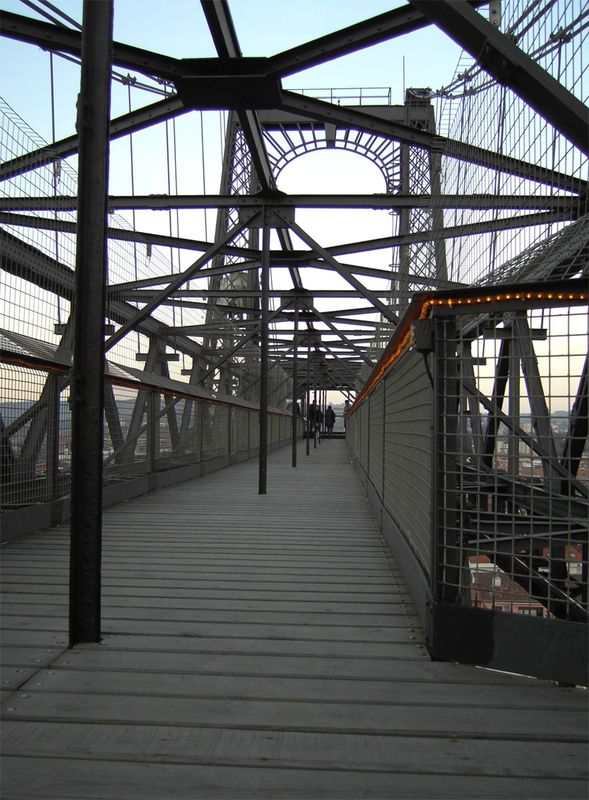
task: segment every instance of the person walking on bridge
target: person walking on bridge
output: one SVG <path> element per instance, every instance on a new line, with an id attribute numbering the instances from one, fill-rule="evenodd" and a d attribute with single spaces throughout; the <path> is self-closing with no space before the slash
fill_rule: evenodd
<path id="1" fill-rule="evenodd" d="M 331 405 L 328 406 L 325 412 L 325 423 L 326 429 L 328 436 L 332 436 L 333 428 L 335 423 L 336 415 Z"/>
<path id="2" fill-rule="evenodd" d="M 308 423 L 310 434 L 314 439 L 320 429 L 323 418 L 323 414 L 319 406 L 315 402 L 309 403 L 308 412 Z"/>

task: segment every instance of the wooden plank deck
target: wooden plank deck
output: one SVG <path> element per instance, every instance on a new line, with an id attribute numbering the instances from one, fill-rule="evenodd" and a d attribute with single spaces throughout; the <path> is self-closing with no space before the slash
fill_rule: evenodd
<path id="1" fill-rule="evenodd" d="M 136 800 L 376 798 L 585 798 L 587 794 L 587 695 L 583 690 L 562 688 L 530 679 L 429 660 L 412 605 L 397 568 L 375 526 L 342 440 L 327 440 L 291 469 L 289 447 L 270 456 L 267 496 L 257 496 L 257 463 L 247 463 L 128 502 L 105 512 L 103 560 L 103 642 L 67 650 L 67 526 L 12 541 L 3 548 L 2 800 L 73 798 Z"/>

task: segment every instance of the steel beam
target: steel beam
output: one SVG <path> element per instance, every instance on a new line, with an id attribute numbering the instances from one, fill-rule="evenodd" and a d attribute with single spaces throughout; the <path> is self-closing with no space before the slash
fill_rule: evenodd
<path id="1" fill-rule="evenodd" d="M 269 299 L 268 294 L 270 282 L 270 265 L 269 261 L 270 239 L 269 213 L 268 209 L 264 209 L 263 216 L 262 247 L 262 263 L 260 271 L 261 301 L 260 342 L 260 388 L 259 411 L 259 475 L 258 494 L 267 494 L 268 423 L 269 358 Z"/>
<path id="2" fill-rule="evenodd" d="M 74 292 L 74 271 L 3 230 L 0 230 L 0 264 L 4 270 L 68 300 L 72 299 Z M 109 302 L 109 317 L 122 325 L 137 314 L 136 307 L 110 297 Z M 138 331 L 148 336 L 156 334 L 166 337 L 168 326 L 147 317 L 136 326 Z M 192 356 L 198 355 L 202 351 L 202 347 L 193 341 L 179 337 L 174 341 L 178 350 Z M 164 282 L 160 276 L 158 283 Z"/>
<path id="3" fill-rule="evenodd" d="M 223 245 L 228 243 L 238 233 L 252 221 L 257 213 L 253 213 L 245 222 L 241 223 L 228 232 L 225 237 L 203 254 L 195 263 L 178 275 L 162 290 L 132 318 L 123 324 L 119 330 L 109 338 L 105 344 L 105 350 L 109 350 L 131 330 L 135 328 L 141 322 L 171 294 L 184 283 L 192 278 L 204 264 L 208 263 Z"/>
<path id="4" fill-rule="evenodd" d="M 410 0 L 411 5 L 432 21 L 470 54 L 484 69 L 501 83 L 514 91 L 546 120 L 571 141 L 582 152 L 589 154 L 589 117 L 586 106 L 515 44 L 512 38 L 502 33 L 463 0 L 435 0 Z"/>
<path id="5" fill-rule="evenodd" d="M 578 213 L 579 197 L 569 195 L 530 195 L 464 194 L 459 195 L 429 194 L 354 194 L 348 195 L 306 194 L 274 196 L 271 205 L 276 208 L 328 208 L 381 210 L 424 209 L 534 210 L 538 209 L 569 213 L 569 218 L 574 218 Z M 149 210 L 239 208 L 260 209 L 269 205 L 266 198 L 252 195 L 152 195 L 109 196 L 107 203 L 109 212 L 116 210 Z M 14 198 L 6 197 L 0 198 L 0 209 L 74 211 L 76 207 L 76 197 L 58 196 L 52 198 L 42 197 Z"/>
<path id="6" fill-rule="evenodd" d="M 561 461 L 563 467 L 568 470 L 571 475 L 576 478 L 584 449 L 585 449 L 589 435 L 589 354 L 585 360 L 574 402 L 570 413 L 568 430 L 563 449 Z M 563 481 L 561 489 L 562 494 L 570 494 L 570 487 L 568 481 Z"/>
<path id="7" fill-rule="evenodd" d="M 36 45 L 45 50 L 67 53 L 80 56 L 82 49 L 82 36 L 80 32 L 64 26 L 50 24 L 27 17 L 0 10 L 0 34 L 5 37 Z M 175 58 L 119 43 L 114 41 L 112 49 L 113 56 L 112 63 L 120 67 L 151 76 L 170 81 L 182 73 L 181 61 Z"/>
<path id="8" fill-rule="evenodd" d="M 347 338 L 345 334 L 334 325 L 328 318 L 328 317 L 320 312 L 316 308 L 312 308 L 318 320 L 324 323 L 339 339 L 343 345 L 354 352 L 370 367 L 374 367 L 374 362 L 369 359 L 365 351 L 356 346 L 357 345 Z"/>
<path id="9" fill-rule="evenodd" d="M 226 0 L 200 0 L 218 53 L 221 58 L 238 58 L 242 56 L 241 50 L 228 5 Z M 242 110 L 239 114 L 239 121 L 249 148 L 254 166 L 263 191 L 275 190 L 276 186 L 270 161 L 264 141 L 262 128 L 257 114 L 251 110 Z M 286 250 L 293 250 L 292 243 L 286 230 L 278 230 L 278 237 L 282 246 Z M 300 276 L 296 267 L 290 267 L 290 274 L 295 288 L 302 288 Z"/>
<path id="10" fill-rule="evenodd" d="M 204 380 L 216 371 L 232 357 L 236 353 L 255 337 L 260 335 L 264 321 L 268 324 L 278 316 L 284 305 L 272 312 L 268 312 L 266 321 L 263 314 L 260 320 L 253 321 L 253 328 L 232 347 L 230 349 L 218 351 L 222 354 L 208 369 L 200 374 L 199 378 L 200 382 Z M 190 330 L 191 335 L 201 335 L 203 331 L 198 331 L 199 326 L 191 326 L 197 330 L 192 330 L 185 328 L 184 331 Z M 263 300 L 264 293 L 262 290 L 261 295 Z M 210 326 L 206 326 L 210 333 Z M 217 332 L 222 334 L 222 330 Z M 270 331 L 268 331 L 268 336 L 270 335 Z"/>
<path id="11" fill-rule="evenodd" d="M 538 225 L 547 225 L 565 219 L 565 215 L 549 212 L 524 215 L 512 215 L 507 218 L 462 225 L 445 227 L 435 231 L 424 231 L 357 242 L 330 246 L 327 250 L 334 256 L 346 255 L 397 246 L 441 239 L 456 238 L 464 236 L 476 236 L 486 233 L 504 230 L 509 230 Z M 304 254 L 300 253 L 298 259 L 302 267 L 305 260 Z"/>
<path id="12" fill-rule="evenodd" d="M 269 62 L 269 71 L 282 77 L 301 71 L 362 49 L 420 29 L 431 23 L 420 11 L 408 5 L 404 6 L 368 19 L 270 57 Z M 482 0 L 478 0 L 471 5 L 476 6 L 484 5 Z"/>
<path id="13" fill-rule="evenodd" d="M 184 108 L 180 99 L 175 96 L 131 112 L 115 119 L 110 122 L 109 135 L 111 140 L 120 138 L 182 114 L 189 110 Z M 5 162 L 0 167 L 0 180 L 4 180 L 77 153 L 79 149 L 79 138 L 77 134 Z"/>
<path id="14" fill-rule="evenodd" d="M 211 247 L 211 242 L 142 231 L 109 227 L 106 232 L 109 239 L 152 245 L 204 252 Z M 40 217 L 30 215 L 16 214 L 5 211 L 0 211 L 0 224 L 44 230 L 51 230 L 74 234 L 77 234 L 77 223 L 70 220 Z M 219 251 L 224 255 L 237 256 L 250 259 L 255 258 L 259 261 L 261 251 L 228 245 Z"/>
<path id="15" fill-rule="evenodd" d="M 243 70 L 241 63 L 247 61 L 241 57 L 241 53 L 227 3 L 223 2 L 209 2 L 203 0 L 203 7 L 220 57 L 219 70 L 222 72 L 232 68 L 239 77 Z M 262 127 L 256 114 L 250 109 L 242 109 L 242 98 L 238 97 L 236 104 L 240 109 L 238 115 L 241 127 L 249 147 L 257 179 L 261 182 L 263 192 L 274 194 L 274 180 L 263 137 Z M 286 230 L 278 230 L 278 237 L 284 249 L 292 251 L 292 246 Z M 302 284 L 296 267 L 289 267 L 294 286 L 300 288 Z M 276 95 L 271 103 L 274 104 L 279 99 Z M 232 65 L 226 62 L 232 59 L 236 62 Z M 235 204 L 228 203 L 230 208 Z"/>
<path id="16" fill-rule="evenodd" d="M 550 420 L 550 414 L 544 391 L 540 370 L 532 339 L 532 334 L 526 313 L 515 315 L 512 323 L 515 343 L 515 347 L 518 352 L 522 367 L 523 378 L 527 391 L 532 419 L 532 427 L 546 457 L 542 458 L 544 477 L 544 485 L 546 489 L 553 492 L 557 484 L 554 466 L 558 461 L 558 456 L 555 439 Z M 519 373 L 516 378 L 519 382 Z"/>
<path id="17" fill-rule="evenodd" d="M 493 399 L 488 398 L 466 377 L 462 379 L 465 389 L 488 411 L 489 419 L 493 414 L 493 419 L 498 423 L 502 423 L 505 427 L 539 456 L 542 461 L 550 460 L 550 454 L 544 449 L 543 442 L 526 432 L 508 415 L 502 412 Z M 552 471 L 568 481 L 584 498 L 588 496 L 587 489 L 579 479 L 574 479 L 559 462 L 554 463 L 550 462 L 550 466 Z M 483 460 L 487 455 L 486 446 L 483 452 Z M 492 463 L 492 453 L 488 456 Z M 553 497 L 553 493 L 548 493 L 548 497 Z M 502 340 L 506 342 L 511 340 Z"/>
<path id="18" fill-rule="evenodd" d="M 434 231 L 424 231 L 402 235 L 384 237 L 341 245 L 330 246 L 325 249 L 334 256 L 364 252 L 426 241 L 460 237 L 532 226 L 549 224 L 570 219 L 569 212 L 541 212 L 457 226 L 450 226 Z M 122 229 L 108 228 L 108 237 L 117 240 L 137 242 L 189 250 L 204 251 L 212 246 L 209 242 L 167 236 L 138 231 L 129 231 Z M 77 232 L 77 223 L 66 220 L 59 220 L 16 214 L 6 211 L 0 211 L 0 223 L 4 224 L 73 233 Z M 325 267 L 312 250 L 304 251 L 270 251 L 271 266 L 290 268 L 294 262 L 301 267 Z M 228 245 L 220 250 L 221 254 L 257 259 L 248 266 L 259 267 L 260 251 Z M 358 274 L 379 275 L 388 280 L 395 273 L 362 266 L 347 265 Z M 445 288 L 460 287 L 458 282 L 435 282 L 420 276 L 414 276 L 413 281 Z M 118 286 L 122 288 L 133 285 L 153 285 L 158 282 L 158 277 L 139 284 L 124 283 L 111 286 L 111 290 Z M 226 272 L 235 269 L 244 270 L 248 265 L 226 265 Z M 206 270 L 206 276 L 212 274 L 212 270 Z"/>
<path id="19" fill-rule="evenodd" d="M 309 246 L 328 263 L 336 271 L 355 288 L 359 290 L 368 301 L 390 321 L 394 322 L 398 321 L 397 316 L 391 311 L 389 307 L 382 303 L 376 294 L 368 289 L 359 281 L 355 277 L 352 273 L 340 264 L 323 248 L 298 225 L 292 222 L 289 223 L 287 219 L 283 217 L 284 222 Z"/>
<path id="20" fill-rule="evenodd" d="M 238 58 L 242 56 L 241 51 L 231 16 L 226 0 L 201 0 L 202 7 L 218 54 L 220 58 Z M 240 123 L 247 141 L 255 168 L 263 190 L 267 191 L 276 187 L 270 163 L 263 139 L 262 130 L 258 119 L 254 111 L 248 110 L 241 110 L 238 114 Z"/>

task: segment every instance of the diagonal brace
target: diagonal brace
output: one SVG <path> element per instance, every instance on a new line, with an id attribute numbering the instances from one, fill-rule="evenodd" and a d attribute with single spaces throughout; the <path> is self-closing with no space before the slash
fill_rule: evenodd
<path id="1" fill-rule="evenodd" d="M 123 338 L 129 331 L 133 329 L 155 309 L 181 286 L 189 280 L 244 228 L 248 227 L 259 212 L 254 213 L 242 220 L 206 251 L 201 257 L 182 273 L 175 277 L 166 288 L 161 291 L 132 318 L 125 323 L 120 329 L 105 342 L 105 351 L 109 350 Z"/>

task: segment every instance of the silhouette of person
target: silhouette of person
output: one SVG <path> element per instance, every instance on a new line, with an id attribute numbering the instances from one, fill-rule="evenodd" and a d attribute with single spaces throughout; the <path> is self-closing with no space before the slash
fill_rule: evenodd
<path id="1" fill-rule="evenodd" d="M 335 423 L 336 415 L 331 405 L 328 406 L 325 412 L 325 422 L 327 433 L 330 437 L 334 429 L 333 428 Z"/>

